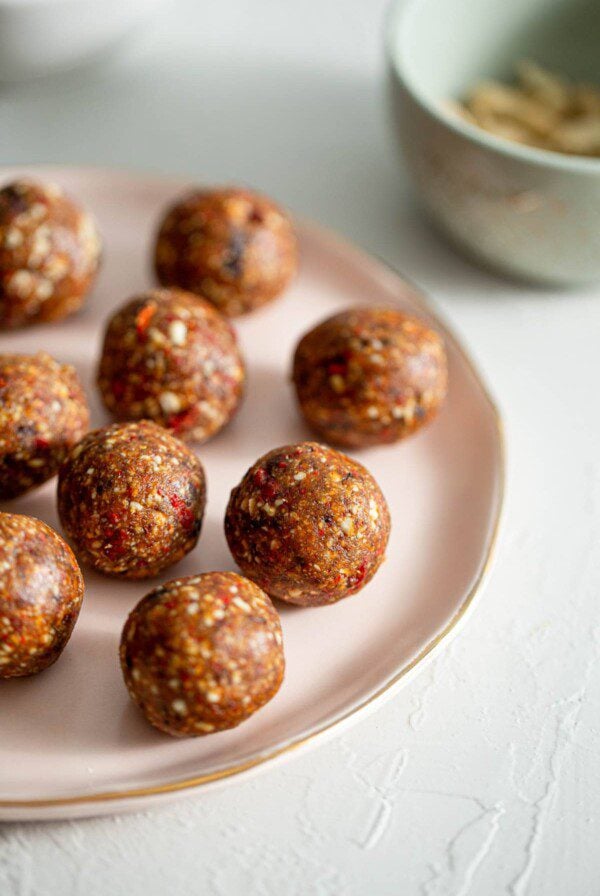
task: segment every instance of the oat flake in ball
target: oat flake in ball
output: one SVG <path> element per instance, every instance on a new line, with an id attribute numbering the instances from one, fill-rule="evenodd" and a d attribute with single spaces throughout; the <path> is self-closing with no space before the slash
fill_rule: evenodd
<path id="1" fill-rule="evenodd" d="M 234 316 L 254 310 L 279 295 L 286 287 L 297 269 L 297 242 L 291 222 L 285 212 L 271 200 L 246 189 L 226 188 L 191 192 L 175 203 L 167 212 L 160 226 L 155 249 L 155 269 L 159 282 L 165 286 L 176 286 L 202 296 L 210 301 L 225 315 Z"/>
<path id="2" fill-rule="evenodd" d="M 256 462 L 232 491 L 225 518 L 225 532 L 231 552 L 242 572 L 272 596 L 290 603 L 306 606 L 333 603 L 358 591 L 369 582 L 383 561 L 390 531 L 390 517 L 386 501 L 376 481 L 362 465 L 337 451 L 315 443 L 305 442 L 272 450 Z"/>
<path id="3" fill-rule="evenodd" d="M 93 218 L 66 196 L 58 186 L 19 180 L 0 189 L 0 329 L 8 329 L 35 323 L 61 319 L 77 310 L 81 305 L 95 278 L 100 258 L 100 240 Z"/>
<path id="4" fill-rule="evenodd" d="M 178 289 L 151 290 L 133 299 L 114 314 L 107 326 L 98 375 L 98 383 L 105 406 L 121 420 L 148 418 L 170 429 L 176 434 L 191 441 L 204 442 L 219 431 L 231 418 L 237 409 L 243 393 L 245 370 L 234 332 L 229 323 L 210 303 Z"/>
<path id="5" fill-rule="evenodd" d="M 268 597 L 257 585 L 234 573 L 215 572 L 173 580 L 154 590 L 140 601 L 128 618 L 122 634 L 120 653 L 122 670 L 129 693 L 151 724 L 172 736 L 199 736 L 235 727 L 268 702 L 278 691 L 284 675 L 284 658 L 279 618 Z"/>
<path id="6" fill-rule="evenodd" d="M 0 354 L 0 500 L 14 498 L 54 476 L 68 452 L 80 439 L 89 427 L 89 413 L 84 392 L 75 369 L 69 365 L 59 363 L 44 352 L 33 355 Z"/>
<path id="7" fill-rule="evenodd" d="M 357 448 L 396 441 L 418 430 L 435 416 L 445 397 L 447 388 L 447 362 L 442 338 L 422 321 L 391 307 L 366 307 L 353 308 L 329 318 L 307 333 L 298 344 L 294 357 L 293 374 L 299 405 L 306 420 L 319 436 L 332 444 Z"/>
<path id="8" fill-rule="evenodd" d="M 83 578 L 70 548 L 56 532 L 38 519 L 10 513 L 0 513 L 0 679 L 32 675 L 45 669 L 57 660 L 69 639 L 80 611 L 84 590 Z"/>
<path id="9" fill-rule="evenodd" d="M 200 461 L 181 441 L 153 422 L 142 421 L 138 423 L 116 424 L 91 432 L 72 450 L 59 472 L 58 491 L 58 510 L 63 527 L 73 542 L 80 559 L 102 573 L 134 579 L 154 576 L 179 560 L 195 546 L 201 528 L 206 494 L 204 473 Z"/>

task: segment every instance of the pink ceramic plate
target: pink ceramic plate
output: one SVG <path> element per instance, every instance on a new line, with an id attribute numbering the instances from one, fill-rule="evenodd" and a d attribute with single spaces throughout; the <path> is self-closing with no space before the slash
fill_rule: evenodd
<path id="1" fill-rule="evenodd" d="M 301 274 L 285 297 L 236 324 L 249 367 L 248 393 L 243 408 L 230 427 L 198 452 L 207 470 L 209 501 L 199 546 L 163 579 L 201 571 L 233 568 L 221 526 L 229 491 L 258 456 L 274 446 L 310 437 L 296 411 L 289 376 L 291 355 L 298 336 L 322 318 L 355 302 L 392 302 L 425 317 L 446 334 L 450 363 L 450 394 L 441 416 L 425 431 L 401 445 L 367 450 L 356 455 L 376 476 L 391 506 L 393 529 L 386 562 L 371 584 L 356 596 L 331 607 L 308 609 L 281 607 L 287 665 L 285 682 L 273 702 L 236 730 L 202 738 L 176 741 L 151 729 L 126 695 L 117 660 L 118 638 L 127 612 L 155 583 L 124 583 L 86 571 L 87 589 L 81 616 L 69 645 L 56 665 L 37 677 L 0 683 L 0 817 L 5 820 L 81 816 L 148 807 L 161 799 L 236 779 L 350 722 L 394 691 L 456 628 L 473 602 L 488 565 L 499 518 L 503 485 L 502 439 L 497 411 L 469 359 L 413 287 L 377 261 L 315 226 L 300 224 Z M 105 170 L 40 168 L 0 171 L 1 182 L 20 173 L 58 182 L 96 214 L 105 240 L 105 260 L 99 281 L 83 312 L 68 321 L 1 335 L 3 352 L 33 352 L 41 348 L 79 368 L 91 401 L 94 426 L 107 422 L 93 385 L 104 320 L 127 296 L 151 283 L 149 253 L 159 212 L 187 183 Z M 55 507 L 55 482 L 3 508 L 36 516 L 59 528 Z"/>

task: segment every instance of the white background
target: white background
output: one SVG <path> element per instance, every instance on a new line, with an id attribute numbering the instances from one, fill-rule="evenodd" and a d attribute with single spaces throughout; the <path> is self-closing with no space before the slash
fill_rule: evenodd
<path id="1" fill-rule="evenodd" d="M 0 89 L 0 163 L 90 163 L 153 169 L 211 182 L 247 182 L 272 194 L 295 211 L 334 228 L 392 263 L 428 290 L 477 358 L 503 410 L 509 450 L 509 491 L 497 565 L 477 611 L 456 641 L 387 705 L 338 738 L 248 782 L 139 815 L 67 823 L 7 825 L 0 828 L 0 895 L 123 896 L 342 894 L 387 896 L 600 893 L 600 765 L 597 758 L 600 715 L 600 593 L 600 291 L 550 292 L 510 284 L 473 268 L 433 235 L 414 207 L 386 127 L 382 93 L 382 1 L 378 0 L 186 0 L 171 3 L 134 43 L 95 67 L 36 83 Z"/>

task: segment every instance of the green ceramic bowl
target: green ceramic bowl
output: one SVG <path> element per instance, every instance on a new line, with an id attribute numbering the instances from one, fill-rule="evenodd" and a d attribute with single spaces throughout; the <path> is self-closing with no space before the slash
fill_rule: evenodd
<path id="1" fill-rule="evenodd" d="M 516 60 L 531 58 L 555 72 L 600 84 L 600 0 L 394 0 L 386 21 L 389 96 L 394 126 L 407 165 L 423 203 L 434 222 L 469 255 L 506 274 L 549 284 L 574 284 L 600 279 L 600 160 L 529 148 L 494 136 L 462 120 L 444 105 L 462 96 L 467 89 L 483 78 L 511 79 Z"/>

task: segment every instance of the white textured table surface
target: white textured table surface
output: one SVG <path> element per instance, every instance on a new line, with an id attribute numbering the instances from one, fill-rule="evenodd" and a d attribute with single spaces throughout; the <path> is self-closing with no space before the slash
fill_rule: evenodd
<path id="1" fill-rule="evenodd" d="M 1 826 L 0 831 L 0 895 L 5 896 L 125 896 L 341 894 L 388 896 L 458 894 L 597 894 L 600 890 L 600 776 L 596 754 L 600 721 L 600 420 L 595 388 L 600 378 L 600 289 L 566 295 L 517 287 L 474 269 L 437 240 L 415 210 L 388 139 L 382 105 L 381 0 L 190 0 L 173 3 L 129 50 L 94 68 L 40 83 L 0 89 L 0 163 L 65 162 L 150 168 L 212 181 L 244 180 L 273 194 L 301 214 L 322 221 L 387 259 L 430 292 L 478 359 L 503 410 L 509 449 L 509 491 L 498 559 L 489 586 L 471 622 L 450 647 L 391 702 L 340 737 L 250 781 L 145 814 L 68 823 Z"/>

